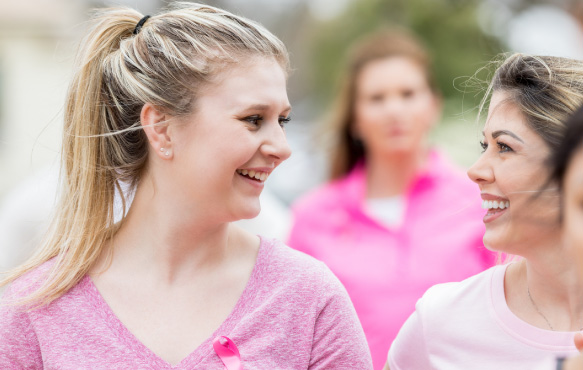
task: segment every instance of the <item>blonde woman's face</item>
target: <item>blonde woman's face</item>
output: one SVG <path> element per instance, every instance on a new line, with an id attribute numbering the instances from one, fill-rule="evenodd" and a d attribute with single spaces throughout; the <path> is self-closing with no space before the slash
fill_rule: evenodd
<path id="1" fill-rule="evenodd" d="M 215 216 L 220 222 L 255 217 L 260 212 L 259 196 L 269 175 L 279 164 L 290 156 L 291 152 L 287 142 L 284 127 L 291 109 L 286 90 L 286 76 L 279 64 L 271 59 L 259 58 L 251 62 L 231 67 L 219 76 L 219 81 L 204 89 L 197 98 L 195 112 L 175 126 L 173 149 L 173 177 L 176 184 L 175 190 L 184 201 L 184 205 L 199 212 L 203 210 L 211 220 Z"/>
<path id="2" fill-rule="evenodd" d="M 356 85 L 355 115 L 354 120 L 353 134 L 363 141 L 368 156 L 382 156 L 403 153 L 415 152 L 421 148 L 430 130 L 440 117 L 440 102 L 428 85 L 427 78 L 422 67 L 410 59 L 403 57 L 391 57 L 369 62 L 362 70 L 357 78 Z"/>
<path id="3" fill-rule="evenodd" d="M 549 170 L 545 164 L 550 150 L 542 138 L 528 127 L 522 114 L 514 104 L 502 101 L 508 97 L 504 92 L 497 92 L 492 96 L 488 117 L 483 133 L 484 137 L 482 145 L 485 150 L 477 161 L 468 171 L 469 177 L 480 187 L 482 199 L 476 202 L 481 201 L 485 212 L 484 220 L 486 231 L 483 239 L 486 247 L 493 250 L 528 257 L 530 251 L 535 250 L 537 245 L 548 243 L 555 245 L 559 239 L 559 199 L 557 190 L 550 188 L 540 191 L 548 178 Z"/>
<path id="4" fill-rule="evenodd" d="M 574 255 L 575 259 L 579 266 L 579 271 L 583 278 L 583 149 L 580 148 L 572 159 L 565 175 L 564 182 L 563 207 L 564 207 L 563 220 L 563 236 L 567 246 Z"/>

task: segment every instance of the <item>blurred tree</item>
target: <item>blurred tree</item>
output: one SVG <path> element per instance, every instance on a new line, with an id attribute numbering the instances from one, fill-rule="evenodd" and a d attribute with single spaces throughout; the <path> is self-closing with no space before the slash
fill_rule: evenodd
<path id="1" fill-rule="evenodd" d="M 447 113 L 460 113 L 476 106 L 480 97 L 475 91 L 462 93 L 464 76 L 471 76 L 488 61 L 503 51 L 499 41 L 483 32 L 478 23 L 480 0 L 355 0 L 340 17 L 322 24 L 315 24 L 309 46 L 309 53 L 312 57 L 310 65 L 311 95 L 317 97 L 315 102 L 320 106 L 327 106 L 339 82 L 344 66 L 343 62 L 349 45 L 365 34 L 384 26 L 398 26 L 408 28 L 420 37 L 432 54 L 436 79 L 446 101 Z"/>

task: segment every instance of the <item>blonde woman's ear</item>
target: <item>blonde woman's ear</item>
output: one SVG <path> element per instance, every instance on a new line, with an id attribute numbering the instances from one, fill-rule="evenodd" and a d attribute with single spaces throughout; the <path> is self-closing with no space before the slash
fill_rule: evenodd
<path id="1" fill-rule="evenodd" d="M 168 159 L 172 156 L 172 141 L 168 122 L 169 116 L 150 103 L 146 103 L 142 108 L 140 116 L 141 125 L 148 138 L 152 151 L 161 158 Z"/>

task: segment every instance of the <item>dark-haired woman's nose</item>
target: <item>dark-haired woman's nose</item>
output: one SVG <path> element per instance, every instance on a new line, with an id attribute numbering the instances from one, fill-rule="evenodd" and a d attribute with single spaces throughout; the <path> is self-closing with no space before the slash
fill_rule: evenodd
<path id="1" fill-rule="evenodd" d="M 474 182 L 479 185 L 483 185 L 494 181 L 494 176 L 492 168 L 489 163 L 489 159 L 485 151 L 467 171 L 468 177 Z"/>

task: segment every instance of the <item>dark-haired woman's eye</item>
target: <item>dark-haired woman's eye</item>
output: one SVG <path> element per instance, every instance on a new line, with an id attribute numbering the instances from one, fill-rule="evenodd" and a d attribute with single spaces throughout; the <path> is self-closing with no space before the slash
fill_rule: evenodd
<path id="1" fill-rule="evenodd" d="M 290 116 L 286 117 L 280 116 L 279 119 L 279 124 L 283 129 L 285 125 L 291 121 L 291 117 Z"/>
<path id="2" fill-rule="evenodd" d="M 502 142 L 497 142 L 498 148 L 499 146 L 499 152 L 501 153 L 514 151 L 510 147 Z"/>
<path id="3" fill-rule="evenodd" d="M 482 153 L 486 151 L 488 147 L 488 144 L 486 142 L 482 141 L 480 141 L 480 145 L 482 149 Z"/>

